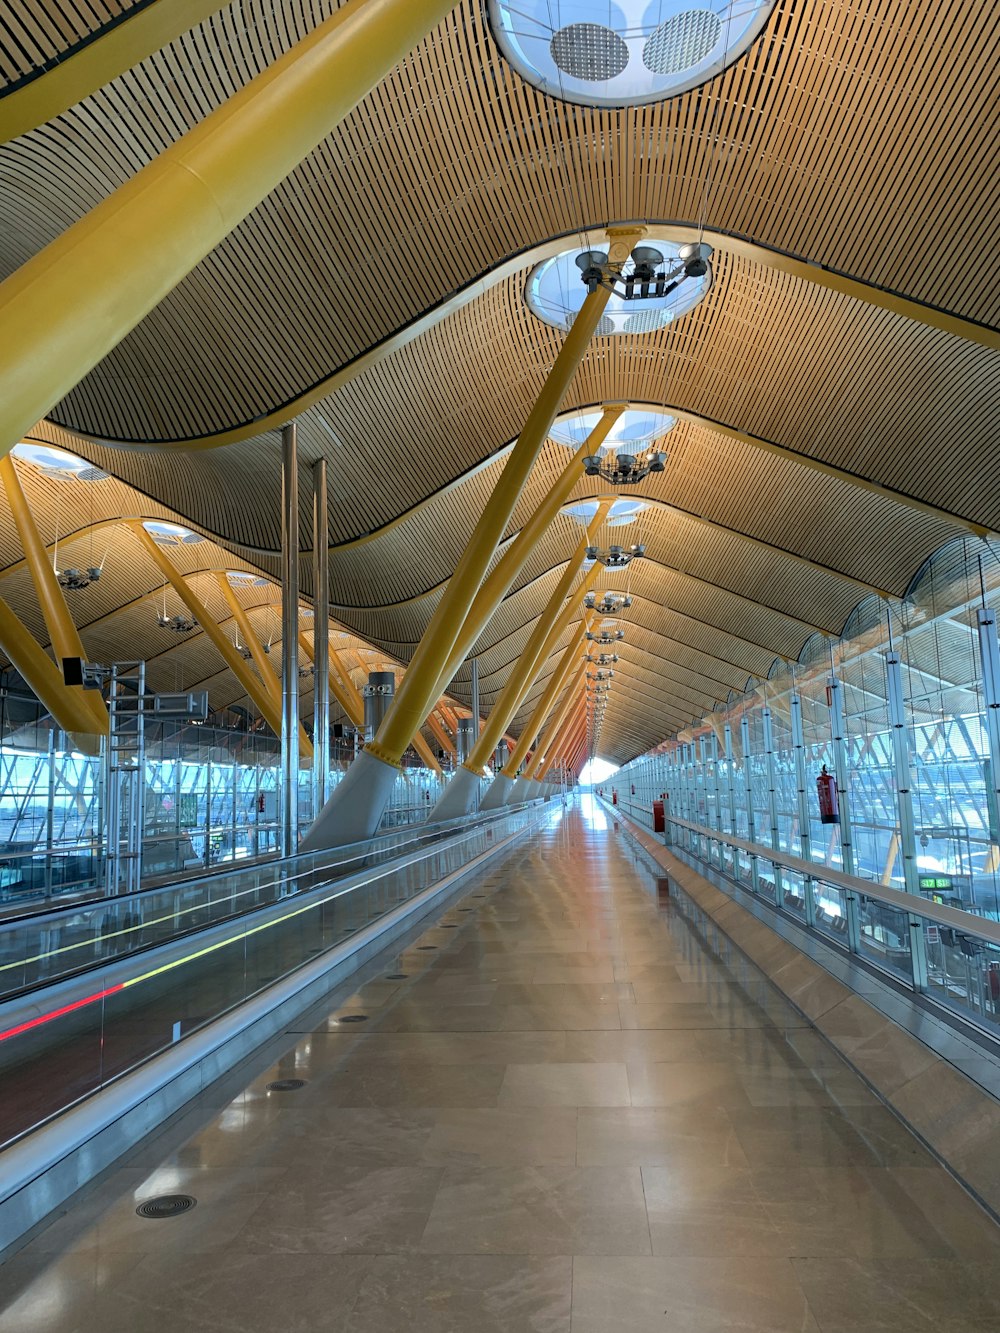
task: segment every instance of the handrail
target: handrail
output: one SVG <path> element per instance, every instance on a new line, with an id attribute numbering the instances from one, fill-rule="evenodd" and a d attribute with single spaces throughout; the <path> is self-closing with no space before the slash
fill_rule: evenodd
<path id="1" fill-rule="evenodd" d="M 839 870 L 781 852 L 763 844 L 754 843 L 671 815 L 667 818 L 669 823 L 731 846 L 807 878 L 824 881 L 870 900 L 880 901 L 893 908 L 911 914 L 917 914 L 937 924 L 982 938 L 1000 947 L 1000 924 L 946 905 L 934 903 L 920 897 L 847 874 Z"/>

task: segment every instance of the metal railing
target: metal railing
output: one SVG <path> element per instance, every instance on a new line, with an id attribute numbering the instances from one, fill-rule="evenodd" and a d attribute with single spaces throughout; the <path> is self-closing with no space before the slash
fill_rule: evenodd
<path id="1" fill-rule="evenodd" d="M 1000 923 L 888 887 L 671 815 L 666 820 L 666 844 L 726 878 L 806 929 L 996 1037 L 1000 1034 Z M 652 831 L 651 809 L 619 797 L 618 809 Z"/>
<path id="2" fill-rule="evenodd" d="M 270 860 L 109 898 L 101 897 L 0 921 L 0 1000 L 196 931 L 312 889 L 316 884 L 337 881 L 364 867 L 371 868 L 413 850 L 440 842 L 471 827 L 469 816 L 451 821 L 403 828 L 330 851 L 309 853 L 281 860 Z M 477 825 L 485 827 L 503 818 L 509 810 L 473 817 Z"/>
<path id="3" fill-rule="evenodd" d="M 474 823 L 462 819 L 444 839 L 410 849 L 383 865 L 352 848 L 353 872 L 344 879 L 331 880 L 328 865 L 301 865 L 296 872 L 273 882 L 280 898 L 232 920 L 205 925 L 195 935 L 152 946 L 132 956 L 119 954 L 90 967 L 85 974 L 59 981 L 0 1004 L 0 1076 L 9 1094 L 0 1100 L 0 1146 L 10 1143 L 317 958 L 516 834 L 531 828 L 550 814 L 545 802 L 534 802 Z M 256 893 L 256 872 L 245 872 L 247 892 Z"/>

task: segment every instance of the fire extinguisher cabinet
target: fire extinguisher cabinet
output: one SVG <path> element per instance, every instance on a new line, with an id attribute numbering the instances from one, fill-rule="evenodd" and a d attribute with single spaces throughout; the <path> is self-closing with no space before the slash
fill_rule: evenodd
<path id="1" fill-rule="evenodd" d="M 654 832 L 661 833 L 665 832 L 665 814 L 664 801 L 661 799 L 653 802 L 652 807 Z"/>

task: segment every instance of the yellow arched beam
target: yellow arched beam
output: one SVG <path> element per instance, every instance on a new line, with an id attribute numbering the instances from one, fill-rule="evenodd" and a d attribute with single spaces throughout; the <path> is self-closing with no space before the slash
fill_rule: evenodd
<path id="1" fill-rule="evenodd" d="M 34 518 L 18 477 L 14 459 L 0 456 L 0 484 L 5 490 L 46 625 L 54 654 L 58 662 L 65 658 L 79 658 L 85 661 L 87 655 L 53 568 L 48 559 L 46 548 L 40 537 Z M 92 715 L 92 730 L 99 734 L 107 730 L 107 712 L 99 692 L 84 692 L 81 687 L 73 687 L 79 695 L 79 707 Z"/>
<path id="2" fill-rule="evenodd" d="M 0 455 L 6 453 L 219 244 L 451 10 L 455 0 L 350 0 L 341 8 L 0 284 Z"/>
<path id="3" fill-rule="evenodd" d="M 541 730 L 557 699 L 568 682 L 579 659 L 580 653 L 590 621 L 586 612 L 577 631 L 566 648 L 539 701 L 536 705 L 528 724 L 521 733 L 510 757 L 502 770 L 504 776 L 513 778 L 517 776 L 517 771 L 525 759 L 534 740 Z M 582 663 L 579 675 L 581 681 L 586 663 Z"/>
<path id="4" fill-rule="evenodd" d="M 339 665 L 339 660 L 331 647 L 330 652 L 330 668 L 328 674 L 331 691 L 352 724 L 357 728 L 364 728 L 364 713 L 363 702 L 350 677 Z M 305 633 L 300 629 L 298 639 L 300 647 L 310 662 L 314 662 L 314 650 Z"/>
<path id="5" fill-rule="evenodd" d="M 0 143 L 9 141 L 49 121 L 165 46 L 221 8 L 219 0 L 157 0 L 122 19 L 91 40 L 61 55 L 53 67 L 36 75 L 0 99 Z"/>
<path id="6" fill-rule="evenodd" d="M 457 749 L 454 742 L 445 729 L 436 712 L 432 710 L 426 720 L 428 725 L 442 749 L 453 756 L 457 756 Z"/>
<path id="7" fill-rule="evenodd" d="M 108 718 L 105 710 L 102 728 L 98 719 L 87 705 L 85 692 L 78 687 L 66 687 L 61 673 L 6 602 L 0 597 L 0 647 L 13 666 L 60 728 L 71 735 L 81 750 L 90 755 L 99 753 L 99 736 L 108 732 Z"/>
<path id="8" fill-rule="evenodd" d="M 190 437 L 164 443 L 162 448 L 205 449 L 250 439 L 281 426 L 342 388 L 388 357 L 400 351 L 498 285 L 570 247 L 597 248 L 603 243 L 605 230 L 601 227 L 556 236 L 503 261 L 444 301 L 292 400 L 257 418 L 209 436 Z M 679 244 L 701 238 L 714 247 L 738 255 L 766 268 L 781 272 L 958 338 L 1000 352 L 1000 330 L 928 305 L 742 237 L 711 229 L 700 232 L 698 227 L 647 219 L 633 223 L 655 229 L 658 234 Z"/>
<path id="9" fill-rule="evenodd" d="M 132 523 L 133 530 L 154 564 L 162 573 L 219 653 L 245 693 L 251 700 L 276 737 L 281 737 L 281 710 L 236 650 L 229 639 L 185 579 L 155 542 L 139 521 Z M 302 752 L 306 758 L 311 754 L 311 745 Z"/>

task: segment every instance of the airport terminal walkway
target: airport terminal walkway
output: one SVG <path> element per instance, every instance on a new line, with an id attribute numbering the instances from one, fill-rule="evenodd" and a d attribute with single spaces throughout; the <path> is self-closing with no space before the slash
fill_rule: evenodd
<path id="1" fill-rule="evenodd" d="M 338 1005 L 295 1026 L 285 1055 L 253 1078 L 232 1076 L 96 1184 L 0 1269 L 0 1330 L 22 1333 L 142 1333 L 146 1329 L 366 1333 L 714 1333 L 727 1329 L 762 1333 L 956 1333 L 1000 1329 L 1000 1231 L 753 969 L 718 958 L 692 928 L 632 842 L 584 797 L 472 882 L 401 954 L 382 958 Z M 134 1210 L 143 1199 L 177 1191 L 196 1197 L 196 1208 L 168 1220 L 142 1220 Z M 297 1091 L 267 1091 L 274 1079 L 304 1080 Z"/>

